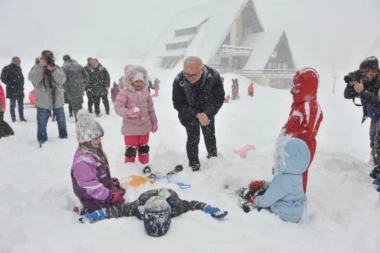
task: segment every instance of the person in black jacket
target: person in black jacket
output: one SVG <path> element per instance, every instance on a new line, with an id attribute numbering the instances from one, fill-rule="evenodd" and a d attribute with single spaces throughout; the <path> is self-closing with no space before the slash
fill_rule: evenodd
<path id="1" fill-rule="evenodd" d="M 92 95 L 92 92 L 89 92 L 86 86 L 86 93 L 88 100 L 88 109 L 89 113 L 93 113 L 92 107 L 94 103 Z M 90 75 L 92 67 L 91 63 L 93 60 L 92 56 L 87 58 L 87 63 L 84 67 L 84 68 L 88 74 L 89 75 Z"/>
<path id="2" fill-rule="evenodd" d="M 86 89 L 90 93 L 94 103 L 95 107 L 95 112 L 96 116 L 100 116 L 100 100 L 101 98 L 105 107 L 106 114 L 108 115 L 110 110 L 108 97 L 108 93 L 110 86 L 110 76 L 106 68 L 99 63 L 97 59 L 93 59 L 91 63 L 92 67 L 89 74 L 89 84 Z"/>
<path id="3" fill-rule="evenodd" d="M 200 139 L 200 127 L 202 130 L 208 154 L 207 158 L 216 157 L 217 153 L 215 130 L 215 116 L 223 104 L 225 93 L 220 75 L 216 70 L 203 64 L 200 58 L 193 56 L 188 56 L 184 62 L 184 70 L 180 72 L 174 80 L 172 98 L 174 107 L 178 112 L 178 116 L 181 123 L 186 129 L 187 135 L 187 141 L 186 148 L 189 161 L 189 166 L 195 171 L 200 170 L 200 164 L 198 156 L 198 146 Z"/>
<path id="4" fill-rule="evenodd" d="M 24 78 L 21 67 L 20 68 L 21 61 L 19 57 L 15 56 L 12 59 L 12 63 L 4 67 L 1 73 L 1 81 L 5 83 L 6 87 L 6 97 L 10 99 L 10 111 L 12 122 L 16 122 L 16 116 L 15 112 L 16 102 L 17 100 L 19 116 L 20 120 L 26 122 L 24 115 Z"/>
<path id="5" fill-rule="evenodd" d="M 380 78 L 379 63 L 376 57 L 372 56 L 365 59 L 360 65 L 359 71 L 361 72 L 362 76 L 362 80 L 359 82 L 352 82 L 348 83 L 344 91 L 344 97 L 347 99 L 353 99 L 354 102 L 355 97 L 360 97 L 363 108 L 363 113 L 362 124 L 368 117 L 372 120 L 370 133 L 371 145 L 372 150 L 374 147 L 374 152 L 370 152 L 375 154 L 376 160 L 376 166 L 369 175 L 374 178 L 375 178 L 379 175 L 380 171 L 378 165 L 380 161 L 380 122 L 379 124 L 380 116 L 380 101 L 379 94 L 380 82 Z"/>

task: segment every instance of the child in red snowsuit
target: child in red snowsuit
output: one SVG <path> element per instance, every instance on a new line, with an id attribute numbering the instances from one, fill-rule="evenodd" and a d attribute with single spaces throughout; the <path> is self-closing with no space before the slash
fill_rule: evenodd
<path id="1" fill-rule="evenodd" d="M 306 142 L 307 145 L 310 151 L 310 162 L 306 171 L 302 174 L 303 180 L 303 187 L 305 194 L 307 189 L 308 169 L 314 157 L 317 143 L 315 139 L 319 129 L 320 124 L 323 119 L 323 114 L 317 100 L 317 92 L 319 81 L 319 75 L 315 69 L 311 68 L 302 68 L 296 72 L 293 81 L 293 87 L 291 91 L 293 95 L 293 102 L 291 106 L 291 109 L 288 120 L 284 126 L 285 134 L 289 134 Z"/>

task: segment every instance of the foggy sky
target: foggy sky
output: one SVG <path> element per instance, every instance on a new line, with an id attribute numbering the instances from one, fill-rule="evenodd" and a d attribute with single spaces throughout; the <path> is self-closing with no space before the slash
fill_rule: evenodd
<path id="1" fill-rule="evenodd" d="M 42 50 L 50 49 L 61 55 L 68 53 L 72 55 L 106 57 L 133 57 L 140 56 L 148 51 L 157 38 L 176 11 L 212 1 L 213 0 L 133 0 L 113 0 L 109 1 L 91 0 L 0 0 L 0 57 L 9 57 L 14 54 L 23 57 L 34 57 L 39 55 Z M 255 0 L 256 9 L 266 30 L 286 30 L 291 48 L 298 66 L 303 65 L 315 65 L 329 67 L 336 65 L 352 66 L 351 62 L 363 58 L 376 37 L 380 36 L 380 0 Z"/>

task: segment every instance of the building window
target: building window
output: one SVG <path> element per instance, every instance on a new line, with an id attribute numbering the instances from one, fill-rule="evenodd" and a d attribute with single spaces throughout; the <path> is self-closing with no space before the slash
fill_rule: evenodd
<path id="1" fill-rule="evenodd" d="M 164 57 L 161 62 L 161 68 L 167 69 L 171 69 L 175 67 L 180 59 L 181 59 L 181 56 L 172 56 L 168 57 Z"/>
<path id="2" fill-rule="evenodd" d="M 179 30 L 175 30 L 175 37 L 177 37 L 187 35 L 196 34 L 197 32 L 197 27 L 192 27 L 188 28 Z"/>
<path id="3" fill-rule="evenodd" d="M 166 50 L 173 50 L 187 48 L 188 46 L 188 42 L 184 41 L 186 42 L 180 42 L 176 43 L 166 44 Z"/>

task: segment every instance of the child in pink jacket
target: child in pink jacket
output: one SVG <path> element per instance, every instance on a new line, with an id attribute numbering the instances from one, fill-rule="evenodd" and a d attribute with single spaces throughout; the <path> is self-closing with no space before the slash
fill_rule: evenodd
<path id="1" fill-rule="evenodd" d="M 157 120 L 151 96 L 147 90 L 148 80 L 148 75 L 146 69 L 141 66 L 131 66 L 124 74 L 122 81 L 124 89 L 120 91 L 116 98 L 114 107 L 117 114 L 123 118 L 123 123 L 121 131 L 124 136 L 125 146 L 125 163 L 134 162 L 138 152 L 138 160 L 143 164 L 149 163 L 149 147 L 148 143 L 149 139 L 149 133 L 151 130 L 154 134 L 158 129 Z"/>

